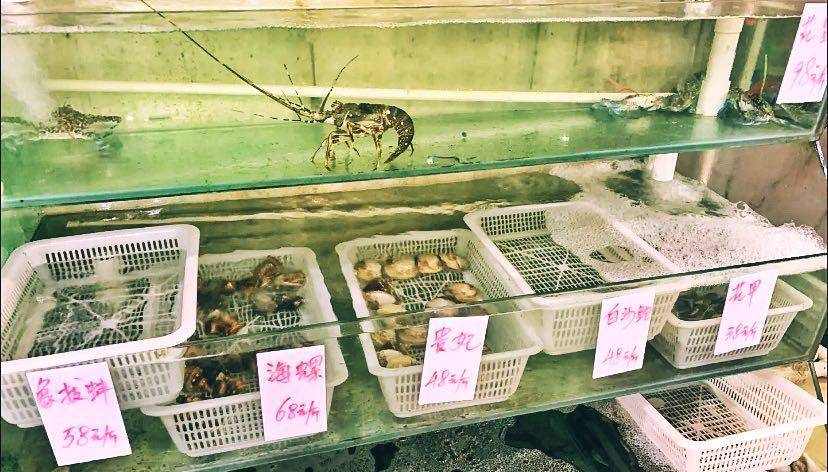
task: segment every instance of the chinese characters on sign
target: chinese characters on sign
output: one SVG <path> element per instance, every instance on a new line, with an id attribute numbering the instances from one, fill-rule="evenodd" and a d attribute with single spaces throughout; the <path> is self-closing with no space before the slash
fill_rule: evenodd
<path id="1" fill-rule="evenodd" d="M 642 368 L 648 332 L 654 308 L 655 292 L 649 291 L 602 300 L 601 314 L 593 373 L 593 378 L 599 378 Z"/>
<path id="2" fill-rule="evenodd" d="M 476 316 L 460 318 L 434 318 L 430 320 L 418 403 L 422 405 L 454 401 L 470 400 L 474 398 L 480 364 L 488 321 L 488 316 Z"/>
<path id="3" fill-rule="evenodd" d="M 132 454 L 107 363 L 96 363 L 27 373 L 27 378 L 57 462 L 61 466 Z"/>
<path id="4" fill-rule="evenodd" d="M 273 441 L 313 434 L 327 430 L 327 406 L 325 360 L 325 347 L 321 345 L 268 352 L 257 353 L 257 363 L 265 441 Z"/>
<path id="5" fill-rule="evenodd" d="M 826 88 L 826 67 L 828 52 L 828 22 L 825 17 L 828 6 L 824 3 L 809 3 L 805 5 L 776 103 L 792 103 L 815 102 L 821 100 Z"/>
<path id="6" fill-rule="evenodd" d="M 761 339 L 772 296 L 776 284 L 777 270 L 769 270 L 761 272 L 732 278 L 729 285 L 722 317 L 713 354 L 717 355 L 758 344 Z"/>

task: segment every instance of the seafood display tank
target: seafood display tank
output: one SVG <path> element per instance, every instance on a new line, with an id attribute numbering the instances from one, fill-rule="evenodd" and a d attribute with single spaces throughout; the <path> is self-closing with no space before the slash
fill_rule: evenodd
<path id="1" fill-rule="evenodd" d="M 35 0 L 2 3 L 2 280 L 19 288 L 3 292 L 2 347 L 3 374 L 2 468 L 46 471 L 57 466 L 25 378 L 23 365 L 58 367 L 97 359 L 109 362 L 132 454 L 74 465 L 71 470 L 234 470 L 271 464 L 444 430 L 641 393 L 648 400 L 662 391 L 813 359 L 826 329 L 825 70 L 806 76 L 823 95 L 815 100 L 786 103 L 789 63 L 807 3 L 754 0 L 568 2 L 377 2 L 365 0 L 299 2 L 136 0 L 113 2 Z M 275 442 L 265 440 L 256 355 L 263 352 L 324 345 L 327 431 Z M 487 316 L 479 374 L 473 399 L 425 405 L 418 402 L 429 320 Z M 593 379 L 603 301 L 644 291 L 654 296 L 642 368 Z M 731 278 L 766 271 L 777 274 L 759 343 L 724 354 L 713 352 Z M 164 225 L 198 241 L 153 243 L 113 240 L 105 249 L 71 250 L 86 235 Z M 66 250 L 20 270 L 34 243 L 61 237 Z M 703 433 L 713 439 L 760 427 L 741 421 L 732 430 Z"/>

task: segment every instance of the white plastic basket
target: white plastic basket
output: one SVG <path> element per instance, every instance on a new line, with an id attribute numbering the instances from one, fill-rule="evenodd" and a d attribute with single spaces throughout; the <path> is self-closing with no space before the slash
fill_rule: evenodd
<path id="1" fill-rule="evenodd" d="M 513 394 L 518 385 L 529 356 L 538 353 L 541 348 L 537 339 L 531 332 L 522 316 L 515 314 L 490 317 L 485 343 L 493 352 L 482 356 L 474 399 L 468 401 L 423 405 L 418 405 L 418 399 L 423 367 L 419 365 L 393 369 L 380 366 L 372 340 L 368 334 L 359 334 L 369 371 L 378 378 L 386 402 L 391 412 L 398 417 L 408 417 L 440 411 L 503 401 Z M 364 238 L 341 243 L 336 247 L 357 317 L 364 318 L 370 314 L 354 271 L 354 265 L 361 260 L 408 254 L 413 255 L 428 253 L 455 253 L 468 259 L 469 269 L 460 273 L 445 271 L 429 278 L 425 283 L 419 278 L 403 282 L 397 286 L 397 294 L 405 293 L 403 303 L 408 311 L 422 310 L 426 302 L 440 295 L 447 284 L 461 280 L 474 285 L 489 299 L 502 298 L 508 296 L 496 263 L 480 249 L 479 243 L 468 230 L 453 230 L 426 232 L 412 232 L 399 235 Z M 428 315 L 417 316 L 424 324 Z"/>
<path id="2" fill-rule="evenodd" d="M 637 394 L 621 397 L 616 400 L 627 412 L 638 427 L 664 454 L 675 468 L 683 472 L 732 472 L 763 471 L 790 464 L 801 456 L 810 437 L 813 428 L 826 423 L 826 412 L 824 404 L 782 377 L 768 370 L 719 378 L 692 385 L 658 391 L 644 396 Z"/>
<path id="3" fill-rule="evenodd" d="M 195 330 L 196 280 L 199 233 L 197 228 L 187 225 L 170 225 L 57 238 L 24 244 L 12 253 L 2 271 L 2 418 L 23 428 L 39 425 L 41 421 L 26 379 L 27 372 L 107 360 L 120 407 L 128 409 L 174 399 L 183 385 L 183 349 L 170 347 L 188 339 Z M 105 288 L 90 289 L 91 284 L 107 284 Z"/>
<path id="4" fill-rule="evenodd" d="M 260 392 L 253 392 L 184 404 L 162 404 L 145 407 L 140 410 L 146 415 L 160 417 L 178 450 L 191 457 L 201 456 L 257 446 L 265 443 L 262 422 Z M 257 317 L 249 305 L 240 301 L 233 310 L 250 331 L 274 331 L 296 326 L 337 321 L 330 302 L 330 296 L 313 252 L 307 248 L 283 248 L 273 251 L 236 251 L 232 253 L 202 256 L 199 260 L 199 273 L 203 280 L 244 278 L 267 255 L 277 256 L 289 271 L 303 271 L 308 279 L 299 292 L 305 302 L 296 310 L 275 312 L 265 317 Z M 330 411 L 334 387 L 344 382 L 349 374 L 337 339 L 328 339 L 324 341 L 326 353 L 326 378 L 328 411 Z M 277 338 L 266 339 L 261 342 L 245 340 L 239 344 L 249 344 L 245 351 L 281 344 L 288 344 L 303 340 L 301 333 L 274 334 Z M 333 338 L 339 335 L 338 327 L 327 327 L 313 334 Z M 256 374 L 249 374 L 244 377 L 247 384 L 258 390 Z M 290 440 L 280 444 L 291 445 Z"/>
<path id="5" fill-rule="evenodd" d="M 683 369 L 744 358 L 765 355 L 777 347 L 797 313 L 810 308 L 813 304 L 812 300 L 781 280 L 777 280 L 767 317 L 759 344 L 715 356 L 714 350 L 721 318 L 696 321 L 683 321 L 671 312 L 662 331 L 652 342 L 653 347 L 676 368 Z"/>
<path id="6" fill-rule="evenodd" d="M 582 202 L 558 203 L 520 206 L 474 212 L 466 215 L 464 220 L 486 249 L 505 271 L 509 295 L 526 295 L 534 293 L 551 293 L 599 286 L 606 282 L 617 282 L 679 272 L 677 267 L 622 224 L 613 221 L 593 205 Z M 607 294 L 595 292 L 533 298 L 517 302 L 526 310 L 541 310 L 542 316 L 531 317 L 547 354 L 557 355 L 596 348 L 602 300 L 608 296 L 621 296 L 645 290 L 655 290 L 656 298 L 648 335 L 649 340 L 660 332 L 684 283 L 680 280 L 664 280 L 640 289 L 616 290 Z"/>

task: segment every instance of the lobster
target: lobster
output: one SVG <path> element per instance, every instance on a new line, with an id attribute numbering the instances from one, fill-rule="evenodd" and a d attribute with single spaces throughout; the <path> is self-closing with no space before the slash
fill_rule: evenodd
<path id="1" fill-rule="evenodd" d="M 279 97 L 259 86 L 223 62 L 170 19 L 143 0 L 141 2 L 170 24 L 212 59 L 242 81 L 267 97 L 295 113 L 300 121 L 333 124 L 337 128 L 328 134 L 311 156 L 311 162 L 315 162 L 315 158 L 324 145 L 325 149 L 325 169 L 331 171 L 335 163 L 335 147 L 341 142 L 358 155 L 360 154 L 354 146 L 355 138 L 372 137 L 376 152 L 374 170 L 378 170 L 382 159 L 382 137 L 387 130 L 394 129 L 398 136 L 397 146 L 384 162 L 389 163 L 408 150 L 413 154 L 414 123 L 411 117 L 401 108 L 382 104 L 362 103 L 345 103 L 335 100 L 331 102 L 331 107 L 326 111 L 325 107 L 336 83 L 347 66 L 356 59 L 356 55 L 341 68 L 317 111 L 305 107 L 300 98 L 298 104 L 285 97 Z M 292 80 L 288 74 L 291 84 Z"/>

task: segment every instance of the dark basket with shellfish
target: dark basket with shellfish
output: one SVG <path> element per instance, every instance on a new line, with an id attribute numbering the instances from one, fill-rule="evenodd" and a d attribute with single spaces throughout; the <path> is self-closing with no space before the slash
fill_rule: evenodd
<path id="1" fill-rule="evenodd" d="M 498 266 L 480 248 L 479 243 L 467 229 L 428 232 L 414 232 L 392 236 L 378 236 L 350 241 L 337 245 L 337 250 L 356 314 L 360 318 L 383 317 L 375 323 L 366 322 L 363 329 L 371 333 L 359 335 L 370 373 L 378 377 L 387 404 L 394 415 L 405 417 L 462 407 L 504 401 L 517 389 L 527 358 L 540 351 L 539 341 L 530 331 L 522 318 L 506 314 L 490 317 L 475 398 L 469 401 L 432 405 L 418 405 L 418 397 L 429 318 L 434 317 L 489 315 L 485 301 L 508 297 Z M 501 302 L 497 305 L 510 311 L 515 308 L 511 302 Z"/>

